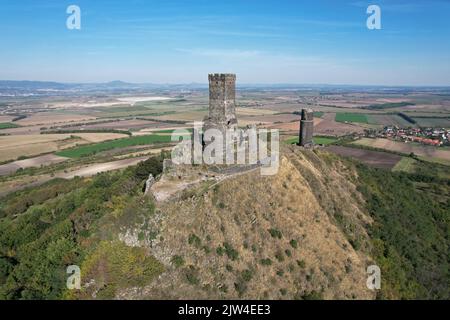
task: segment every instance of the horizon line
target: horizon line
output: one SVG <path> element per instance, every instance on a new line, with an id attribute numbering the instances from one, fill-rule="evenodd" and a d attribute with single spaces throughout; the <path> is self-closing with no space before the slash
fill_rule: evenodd
<path id="1" fill-rule="evenodd" d="M 288 82 L 284 83 L 283 82 L 265 83 L 250 83 L 252 82 L 240 83 L 236 82 L 236 86 L 319 86 L 342 87 L 385 87 L 394 88 L 398 87 L 407 88 L 450 88 L 450 84 L 422 84 L 418 85 L 398 84 L 355 84 L 351 83 L 347 84 L 343 83 L 338 84 L 324 83 L 292 83 Z M 165 86 L 188 85 L 195 85 L 208 86 L 208 82 L 167 82 L 163 83 L 153 82 L 131 82 L 119 80 L 113 80 L 100 82 L 96 81 L 88 82 L 78 81 L 74 82 L 66 81 L 44 80 L 26 80 L 24 79 L 18 80 L 0 79 L 0 82 L 26 82 L 47 83 L 51 83 L 67 85 L 95 85 L 115 83 L 121 83 L 125 85 L 156 85 Z"/>

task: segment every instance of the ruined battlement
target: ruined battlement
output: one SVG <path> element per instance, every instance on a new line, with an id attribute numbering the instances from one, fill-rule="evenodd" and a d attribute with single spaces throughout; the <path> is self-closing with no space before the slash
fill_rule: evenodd
<path id="1" fill-rule="evenodd" d="M 301 116 L 301 120 L 304 121 L 313 121 L 313 110 L 311 109 L 302 109 Z"/>
<path id="2" fill-rule="evenodd" d="M 216 81 L 221 81 L 219 82 L 228 81 L 236 81 L 236 75 L 234 74 L 226 74 L 217 73 L 213 74 L 208 74 L 209 82 Z"/>

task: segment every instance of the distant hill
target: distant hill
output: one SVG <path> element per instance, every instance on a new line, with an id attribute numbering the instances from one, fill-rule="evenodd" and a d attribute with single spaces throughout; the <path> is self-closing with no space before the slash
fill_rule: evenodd
<path id="1" fill-rule="evenodd" d="M 73 85 L 55 82 L 35 81 L 30 81 L 26 80 L 22 81 L 0 80 L 0 88 L 7 89 L 35 89 L 33 90 L 40 89 L 67 89 L 73 86 L 75 85 Z"/>
<path id="2" fill-rule="evenodd" d="M 165 89 L 180 90 L 185 89 L 189 90 L 200 89 L 207 89 L 209 83 L 182 83 L 178 84 L 150 83 L 131 83 L 117 80 L 101 83 L 64 83 L 49 81 L 31 81 L 25 80 L 21 81 L 5 80 L 0 80 L 0 92 L 7 90 L 58 90 L 62 91 L 67 90 L 92 91 L 99 90 L 131 90 L 154 89 Z M 450 93 L 450 87 L 400 87 L 349 85 L 306 84 L 269 84 L 247 83 L 237 83 L 237 87 L 243 90 L 269 90 L 274 89 L 279 90 L 322 91 L 326 93 L 358 92 L 362 91 L 371 92 L 399 93 L 414 92 L 430 92 L 448 94 Z"/>

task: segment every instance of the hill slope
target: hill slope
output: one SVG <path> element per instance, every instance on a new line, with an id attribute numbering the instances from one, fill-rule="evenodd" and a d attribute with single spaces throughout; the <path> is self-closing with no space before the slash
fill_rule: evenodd
<path id="1" fill-rule="evenodd" d="M 162 172 L 162 156 L 151 158 L 136 167 L 112 173 L 104 173 L 90 179 L 54 180 L 39 188 L 31 188 L 5 197 L 0 204 L 0 299 L 80 299 L 120 298 L 125 299 L 205 298 L 210 299 L 251 298 L 256 299 L 374 299 L 376 294 L 366 288 L 366 267 L 375 263 L 382 268 L 382 289 L 376 297 L 387 299 L 410 298 L 445 298 L 449 296 L 449 263 L 448 259 L 450 220 L 449 181 L 422 174 L 413 175 L 372 169 L 329 153 L 321 149 L 312 151 L 286 145 L 282 151 L 281 167 L 277 175 L 268 177 L 261 176 L 258 170 L 235 176 L 214 184 L 209 181 L 199 182 L 162 203 L 157 203 L 142 192 L 143 182 L 150 172 L 155 176 Z M 80 291 L 66 289 L 66 267 L 73 264 L 81 267 L 82 287 Z"/>
<path id="2" fill-rule="evenodd" d="M 149 223 L 157 234 L 156 240 L 150 243 L 138 240 L 141 229 L 129 230 L 125 238 L 129 245 L 147 245 L 152 254 L 166 266 L 167 271 L 155 282 L 141 290 L 125 290 L 119 294 L 124 298 L 181 298 L 185 297 L 206 298 L 267 298 L 271 299 L 321 297 L 328 299 L 351 298 L 369 299 L 375 297 L 366 287 L 366 268 L 370 259 L 361 250 L 355 251 L 349 238 L 323 208 L 323 204 L 340 212 L 340 219 L 353 226 L 363 242 L 368 238 L 363 227 L 372 220 L 351 199 L 358 197 L 357 203 L 361 203 L 361 197 L 354 186 L 332 168 L 325 170 L 327 164 L 311 151 L 299 153 L 290 152 L 282 159 L 279 173 L 273 177 L 264 177 L 257 171 L 226 180 L 210 189 L 206 183 L 159 206 L 155 217 Z"/>

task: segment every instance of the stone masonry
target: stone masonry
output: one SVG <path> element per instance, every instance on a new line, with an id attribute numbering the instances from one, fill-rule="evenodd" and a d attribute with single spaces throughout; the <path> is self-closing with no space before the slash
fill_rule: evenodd
<path id="1" fill-rule="evenodd" d="M 235 110 L 235 90 L 236 74 L 209 74 L 209 115 L 204 120 L 204 129 L 214 128 L 223 132 L 227 129 L 233 128 L 237 126 L 237 120 Z"/>

